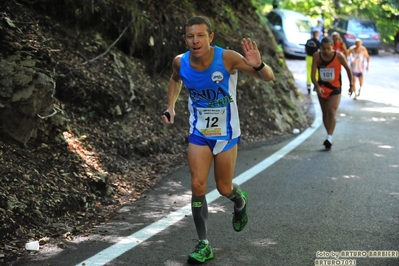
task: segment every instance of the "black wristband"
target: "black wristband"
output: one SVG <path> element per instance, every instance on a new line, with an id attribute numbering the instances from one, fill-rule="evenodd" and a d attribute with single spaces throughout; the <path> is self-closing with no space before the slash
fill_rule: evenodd
<path id="1" fill-rule="evenodd" d="M 259 67 L 254 67 L 252 68 L 256 71 L 259 71 L 264 68 L 265 65 L 263 61 Z"/>

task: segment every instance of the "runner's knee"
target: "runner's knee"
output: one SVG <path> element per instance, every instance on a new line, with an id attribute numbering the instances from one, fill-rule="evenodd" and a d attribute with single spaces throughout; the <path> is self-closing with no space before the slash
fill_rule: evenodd
<path id="1" fill-rule="evenodd" d="M 197 196 L 200 195 L 202 195 L 206 193 L 206 179 L 204 180 L 199 179 L 201 178 L 192 178 L 191 185 L 192 193 Z"/>

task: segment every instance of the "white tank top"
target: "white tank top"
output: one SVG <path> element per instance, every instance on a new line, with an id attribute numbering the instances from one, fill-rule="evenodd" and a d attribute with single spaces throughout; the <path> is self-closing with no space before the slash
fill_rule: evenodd
<path id="1" fill-rule="evenodd" d="M 359 53 L 357 53 L 353 50 L 352 54 L 351 63 L 351 69 L 353 73 L 363 73 L 364 69 L 364 62 L 365 56 L 364 58 L 363 49 L 362 47 Z"/>

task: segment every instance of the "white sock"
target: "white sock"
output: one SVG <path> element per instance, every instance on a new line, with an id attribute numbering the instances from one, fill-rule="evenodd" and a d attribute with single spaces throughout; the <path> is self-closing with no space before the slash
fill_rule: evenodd
<path id="1" fill-rule="evenodd" d="M 328 139 L 332 144 L 333 138 L 333 136 L 332 135 L 328 135 L 327 137 L 327 141 Z"/>
<path id="2" fill-rule="evenodd" d="M 242 207 L 238 208 L 235 206 L 234 205 L 235 210 L 239 212 L 240 211 L 244 208 L 246 203 L 243 197 L 244 205 Z"/>

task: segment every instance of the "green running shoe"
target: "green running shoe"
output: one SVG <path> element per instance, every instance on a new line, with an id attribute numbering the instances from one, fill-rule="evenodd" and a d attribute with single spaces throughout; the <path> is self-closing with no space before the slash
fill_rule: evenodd
<path id="1" fill-rule="evenodd" d="M 211 246 L 208 244 L 203 240 L 198 240 L 198 244 L 196 245 L 194 250 L 188 257 L 188 262 L 196 263 L 200 262 L 201 263 L 205 262 L 205 261 L 213 258 L 214 256 Z"/>
<path id="2" fill-rule="evenodd" d="M 239 232 L 243 230 L 246 226 L 248 222 L 248 212 L 247 208 L 248 202 L 248 196 L 246 192 L 242 190 L 241 195 L 245 200 L 245 204 L 242 210 L 240 211 L 238 211 L 234 210 L 234 215 L 232 221 L 233 227 L 236 232 Z"/>

